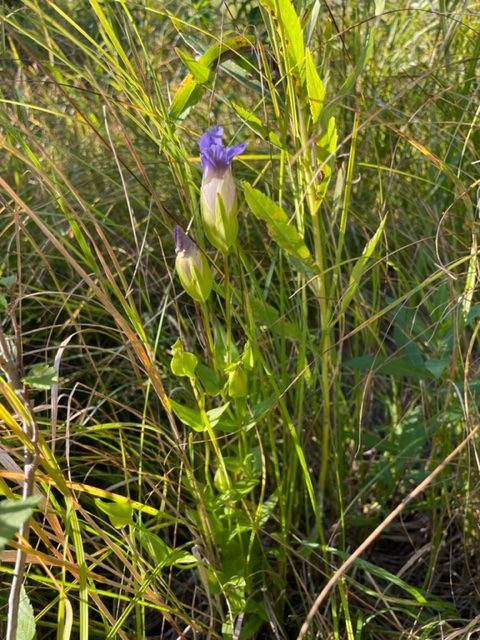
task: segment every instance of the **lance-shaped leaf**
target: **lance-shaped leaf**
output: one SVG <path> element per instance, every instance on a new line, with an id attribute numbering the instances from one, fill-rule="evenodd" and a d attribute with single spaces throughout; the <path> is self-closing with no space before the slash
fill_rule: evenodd
<path id="1" fill-rule="evenodd" d="M 304 38 L 300 19 L 291 0 L 262 0 L 262 4 L 274 18 L 277 24 L 277 28 L 284 41 L 290 65 L 299 77 L 303 74 L 303 66 L 305 55 Z"/>
<path id="2" fill-rule="evenodd" d="M 307 47 L 305 61 L 306 75 L 307 95 L 313 122 L 316 123 L 318 120 L 322 111 L 325 98 L 325 88 L 316 68 L 310 49 Z"/>
<path id="3" fill-rule="evenodd" d="M 367 267 L 367 264 L 373 253 L 382 235 L 387 218 L 387 216 L 384 216 L 373 237 L 368 242 L 364 248 L 362 254 L 355 264 L 351 273 L 348 287 L 342 300 L 340 314 L 344 313 L 350 303 L 358 288 L 361 279 Z"/>
<path id="4" fill-rule="evenodd" d="M 267 196 L 247 183 L 243 182 L 246 200 L 251 210 L 257 218 L 266 222 L 269 233 L 272 238 L 281 248 L 310 265 L 313 265 L 313 258 L 301 235 L 293 224 L 290 223 L 287 214 L 280 206 Z"/>
<path id="5" fill-rule="evenodd" d="M 188 68 L 189 72 L 182 81 L 175 94 L 171 105 L 169 114 L 173 119 L 182 117 L 188 109 L 196 104 L 202 98 L 204 87 L 212 83 L 214 76 L 214 70 L 217 65 L 242 50 L 251 49 L 254 45 L 253 41 L 243 36 L 236 36 L 231 38 L 226 38 L 222 42 L 211 47 L 197 60 L 183 50 L 177 50 L 179 56 Z"/>

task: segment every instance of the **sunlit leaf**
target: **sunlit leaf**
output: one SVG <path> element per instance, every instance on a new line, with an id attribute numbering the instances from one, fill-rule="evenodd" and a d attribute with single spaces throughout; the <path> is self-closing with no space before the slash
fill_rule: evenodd
<path id="1" fill-rule="evenodd" d="M 247 203 L 254 214 L 257 218 L 266 222 L 269 233 L 273 240 L 283 249 L 295 256 L 303 260 L 309 264 L 313 264 L 313 259 L 299 232 L 294 225 L 289 222 L 287 214 L 280 206 L 267 196 L 244 181 L 243 184 Z"/>
<path id="2" fill-rule="evenodd" d="M 95 498 L 95 504 L 101 511 L 107 515 L 113 527 L 118 528 L 123 528 L 123 527 L 133 523 L 132 517 L 133 511 L 132 505 L 126 502 L 105 502 L 99 498 Z"/>
<path id="3" fill-rule="evenodd" d="M 6 499 L 0 502 L 0 550 L 3 550 L 7 542 L 13 538 L 21 526 L 32 514 L 40 499 L 40 496 L 34 496 L 24 499 L 15 500 L 13 499 Z"/>
<path id="4" fill-rule="evenodd" d="M 30 387 L 34 389 L 43 390 L 50 389 L 52 385 L 58 382 L 58 375 L 53 366 L 41 363 L 33 366 L 27 375 L 23 378 L 23 382 Z"/>

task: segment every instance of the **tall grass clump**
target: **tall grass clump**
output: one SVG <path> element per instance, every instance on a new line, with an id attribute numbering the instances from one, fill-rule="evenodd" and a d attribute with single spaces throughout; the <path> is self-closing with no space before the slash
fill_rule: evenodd
<path id="1" fill-rule="evenodd" d="M 2 434 L 0 460 L 1 635 L 8 640 L 202 638 L 248 639 L 427 640 L 475 637 L 480 632 L 478 398 L 479 321 L 478 280 L 478 72 L 480 16 L 467 2 L 277 0 L 210 2 L 22 0 L 1 4 L 0 156 L 0 415 Z"/>

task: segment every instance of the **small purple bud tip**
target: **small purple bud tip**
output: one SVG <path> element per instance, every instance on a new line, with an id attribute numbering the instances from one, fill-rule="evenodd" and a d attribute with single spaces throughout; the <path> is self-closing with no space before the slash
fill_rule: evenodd
<path id="1" fill-rule="evenodd" d="M 182 252 L 187 253 L 192 250 L 195 246 L 194 242 L 188 237 L 180 226 L 176 224 L 175 229 L 175 251 L 177 255 Z"/>

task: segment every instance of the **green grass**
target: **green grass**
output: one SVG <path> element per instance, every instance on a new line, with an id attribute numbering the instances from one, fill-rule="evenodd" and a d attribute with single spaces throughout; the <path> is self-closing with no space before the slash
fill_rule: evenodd
<path id="1" fill-rule="evenodd" d="M 478 631 L 478 452 L 474 433 L 478 420 L 479 303 L 477 289 L 478 104 L 476 99 L 480 19 L 474 2 L 381 2 L 286 0 L 197 2 L 24 0 L 1 5 L 0 155 L 0 418 L 2 422 L 0 493 L 5 497 L 39 495 L 39 509 L 2 555 L 0 634 L 13 640 L 12 621 L 22 581 L 13 579 L 15 563 L 23 562 L 24 587 L 35 618 L 38 639 L 258 638 L 340 640 L 452 640 Z M 226 257 L 209 243 L 201 224 L 199 136 L 213 124 L 223 125 L 227 144 L 247 143 L 247 150 L 232 163 L 239 201 L 239 239 Z M 215 283 L 206 304 L 195 303 L 183 290 L 175 270 L 174 225 L 187 229 L 210 263 Z M 31 620 L 32 612 L 23 601 L 20 620 Z M 319 610 L 314 602 L 327 584 Z"/>

